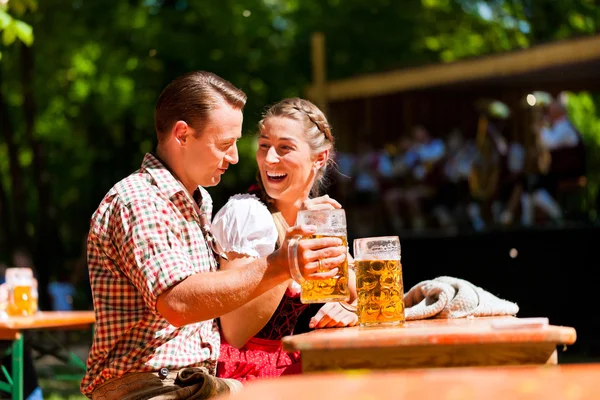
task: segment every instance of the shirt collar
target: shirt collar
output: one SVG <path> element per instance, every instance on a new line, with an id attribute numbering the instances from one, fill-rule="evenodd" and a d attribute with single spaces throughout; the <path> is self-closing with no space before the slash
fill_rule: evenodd
<path id="1" fill-rule="evenodd" d="M 177 179 L 171 171 L 152 153 L 146 153 L 142 162 L 141 168 L 141 172 L 147 172 L 154 180 L 158 189 L 170 199 L 179 193 L 186 195 L 184 186 Z M 203 211 L 210 210 L 212 203 L 210 196 L 206 190 L 202 187 L 198 186 L 199 191 L 202 195 L 202 201 L 199 205 Z"/>

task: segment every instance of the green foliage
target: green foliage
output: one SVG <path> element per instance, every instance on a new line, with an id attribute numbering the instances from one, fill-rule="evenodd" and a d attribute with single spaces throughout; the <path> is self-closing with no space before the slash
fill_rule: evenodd
<path id="1" fill-rule="evenodd" d="M 595 199 L 600 189 L 600 95 L 587 92 L 574 93 L 568 92 L 566 94 L 568 111 L 571 120 L 582 136 L 585 143 L 588 173 L 587 176 L 589 188 L 589 197 Z M 593 210 L 596 213 L 600 210 Z"/>
<path id="2" fill-rule="evenodd" d="M 11 13 L 19 17 L 29 10 L 34 11 L 37 9 L 37 4 L 35 0 L 10 0 L 4 4 L 0 1 L 0 33 L 2 33 L 2 44 L 5 46 L 11 46 L 17 38 L 26 45 L 31 47 L 34 39 L 32 26 L 12 16 Z M 2 58 L 2 52 L 0 52 L 0 61 Z"/>
<path id="3" fill-rule="evenodd" d="M 491 1 L 463 0 L 336 0 L 312 1 L 288 0 L 225 0 L 212 2 L 197 0 L 138 0 L 111 2 L 108 6 L 105 0 L 43 0 L 11 0 L 0 11 L 3 59 L 0 63 L 3 80 L 0 88 L 9 109 L 26 190 L 26 208 L 32 224 L 38 219 L 37 198 L 32 176 L 34 162 L 32 145 L 25 136 L 24 93 L 19 78 L 23 70 L 19 49 L 29 45 L 34 58 L 33 89 L 36 102 L 34 136 L 43 149 L 45 176 L 50 182 L 52 210 L 59 224 L 60 237 L 73 256 L 77 256 L 88 227 L 89 217 L 110 186 L 138 167 L 144 153 L 154 148 L 153 110 L 157 96 L 167 83 L 179 74 L 197 69 L 213 70 L 247 92 L 243 139 L 239 142 L 240 164 L 231 167 L 218 187 L 210 189 L 217 207 L 231 194 L 246 190 L 255 178 L 255 139 L 257 123 L 265 106 L 289 96 L 300 96 L 311 80 L 310 35 L 317 30 L 326 35 L 328 80 L 407 66 L 454 60 L 530 46 L 542 42 L 569 36 L 594 33 L 598 30 L 598 9 L 590 0 L 554 1 L 495 0 Z M 5 190 L 11 193 L 6 144 L 0 140 L 0 178 Z"/>

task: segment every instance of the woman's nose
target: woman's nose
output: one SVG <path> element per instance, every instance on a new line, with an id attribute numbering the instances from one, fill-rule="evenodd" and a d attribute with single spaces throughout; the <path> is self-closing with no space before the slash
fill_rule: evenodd
<path id="1" fill-rule="evenodd" d="M 274 163 L 278 161 L 279 159 L 279 157 L 274 147 L 270 147 L 267 152 L 267 154 L 265 160 L 266 162 L 270 163 Z"/>

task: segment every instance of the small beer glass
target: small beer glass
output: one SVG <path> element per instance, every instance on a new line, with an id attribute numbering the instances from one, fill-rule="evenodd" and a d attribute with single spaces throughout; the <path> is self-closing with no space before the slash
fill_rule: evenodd
<path id="1" fill-rule="evenodd" d="M 37 281 L 33 275 L 33 271 L 29 268 L 8 268 L 5 275 L 8 294 L 8 302 L 6 311 L 9 316 L 30 316 L 34 314 L 38 311 L 38 294 Z"/>

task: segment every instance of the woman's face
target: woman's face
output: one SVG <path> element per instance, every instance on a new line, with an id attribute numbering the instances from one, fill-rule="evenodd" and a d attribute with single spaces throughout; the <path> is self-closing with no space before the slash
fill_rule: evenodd
<path id="1" fill-rule="evenodd" d="M 256 157 L 258 166 L 264 187 L 268 195 L 275 200 L 294 203 L 298 200 L 304 200 L 308 195 L 313 184 L 315 175 L 313 168 L 316 164 L 316 157 L 312 156 L 309 144 L 306 140 L 302 124 L 294 119 L 283 117 L 270 117 L 265 120 L 259 137 Z"/>

